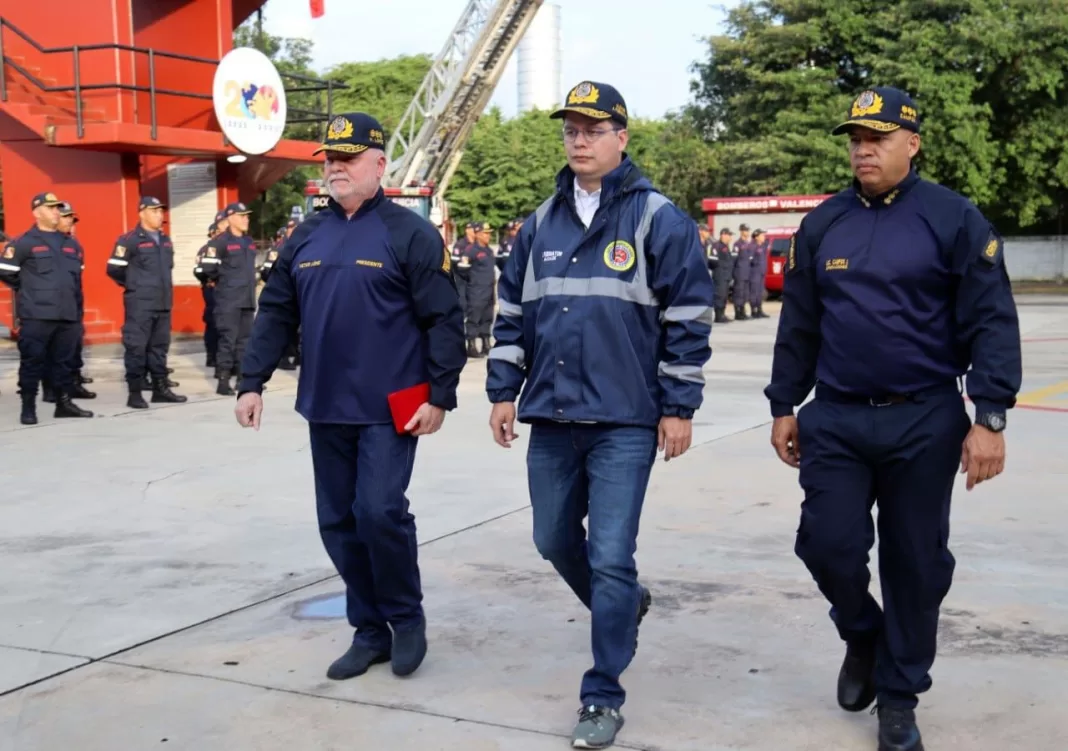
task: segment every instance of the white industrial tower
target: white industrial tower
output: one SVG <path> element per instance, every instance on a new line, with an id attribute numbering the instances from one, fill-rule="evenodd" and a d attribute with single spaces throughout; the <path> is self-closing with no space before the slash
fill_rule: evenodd
<path id="1" fill-rule="evenodd" d="M 537 13 L 517 47 L 518 112 L 522 113 L 534 107 L 545 110 L 558 108 L 562 100 L 561 73 L 562 40 L 561 35 L 561 10 L 559 4 L 545 3 Z"/>

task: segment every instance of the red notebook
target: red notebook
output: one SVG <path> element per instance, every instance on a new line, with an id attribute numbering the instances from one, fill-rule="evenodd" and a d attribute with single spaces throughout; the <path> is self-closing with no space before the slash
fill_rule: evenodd
<path id="1" fill-rule="evenodd" d="M 406 433 L 405 427 L 422 404 L 428 402 L 430 393 L 429 383 L 425 382 L 415 386 L 390 393 L 387 397 L 394 425 L 398 434 Z"/>

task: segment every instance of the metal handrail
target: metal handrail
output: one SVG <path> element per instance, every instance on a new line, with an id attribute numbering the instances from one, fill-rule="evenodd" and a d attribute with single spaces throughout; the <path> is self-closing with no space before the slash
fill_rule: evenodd
<path id="1" fill-rule="evenodd" d="M 61 47 L 44 47 L 8 20 L 0 16 L 0 101 L 8 101 L 6 66 L 10 66 L 43 93 L 74 93 L 77 134 L 80 139 L 84 136 L 84 115 L 81 95 L 83 91 L 112 90 L 146 93 L 150 94 L 150 132 L 152 140 L 157 139 L 157 125 L 156 96 L 160 95 L 212 101 L 212 94 L 157 88 L 155 84 L 155 59 L 164 58 L 218 66 L 219 60 L 115 43 L 107 43 Z M 149 86 L 116 82 L 91 84 L 81 84 L 80 55 L 85 52 L 103 50 L 123 51 L 148 55 Z M 41 54 L 72 54 L 74 85 L 66 86 L 49 86 L 4 54 L 3 31 L 6 27 Z M 297 114 L 297 119 L 287 118 L 287 125 L 326 123 L 333 117 L 333 94 L 335 90 L 348 89 L 348 85 L 341 82 L 279 71 L 280 78 L 313 85 L 287 88 L 286 93 L 326 93 L 326 112 L 289 107 L 288 113 Z"/>

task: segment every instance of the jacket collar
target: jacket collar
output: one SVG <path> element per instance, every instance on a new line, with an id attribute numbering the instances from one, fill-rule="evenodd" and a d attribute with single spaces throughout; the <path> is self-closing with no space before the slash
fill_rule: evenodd
<path id="1" fill-rule="evenodd" d="M 894 187 L 876 196 L 868 196 L 863 193 L 859 181 L 854 178 L 853 189 L 858 201 L 867 208 L 877 208 L 889 206 L 906 194 L 921 179 L 913 167 L 906 177 Z"/>
<path id="2" fill-rule="evenodd" d="M 372 197 L 365 200 L 359 207 L 350 219 L 355 219 L 364 215 L 375 209 L 384 199 L 384 189 L 380 186 Z M 329 208 L 342 220 L 349 221 L 344 209 L 331 197 L 328 203 Z"/>
<path id="3" fill-rule="evenodd" d="M 624 152 L 621 164 L 602 178 L 600 202 L 603 206 L 616 197 L 637 189 L 650 189 L 651 185 L 638 168 L 630 159 L 628 154 Z M 557 173 L 556 182 L 556 194 L 573 204 L 574 198 L 574 188 L 576 176 L 569 166 L 565 166 Z"/>

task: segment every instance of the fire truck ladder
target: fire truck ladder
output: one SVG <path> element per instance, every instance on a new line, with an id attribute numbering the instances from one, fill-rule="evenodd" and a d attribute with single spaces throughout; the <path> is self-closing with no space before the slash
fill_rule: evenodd
<path id="1" fill-rule="evenodd" d="M 382 184 L 392 187 L 433 185 L 437 196 L 443 195 L 461 159 L 464 147 L 479 117 L 486 107 L 512 53 L 544 0 L 469 0 L 467 6 L 391 137 L 386 151 L 389 162 Z"/>

